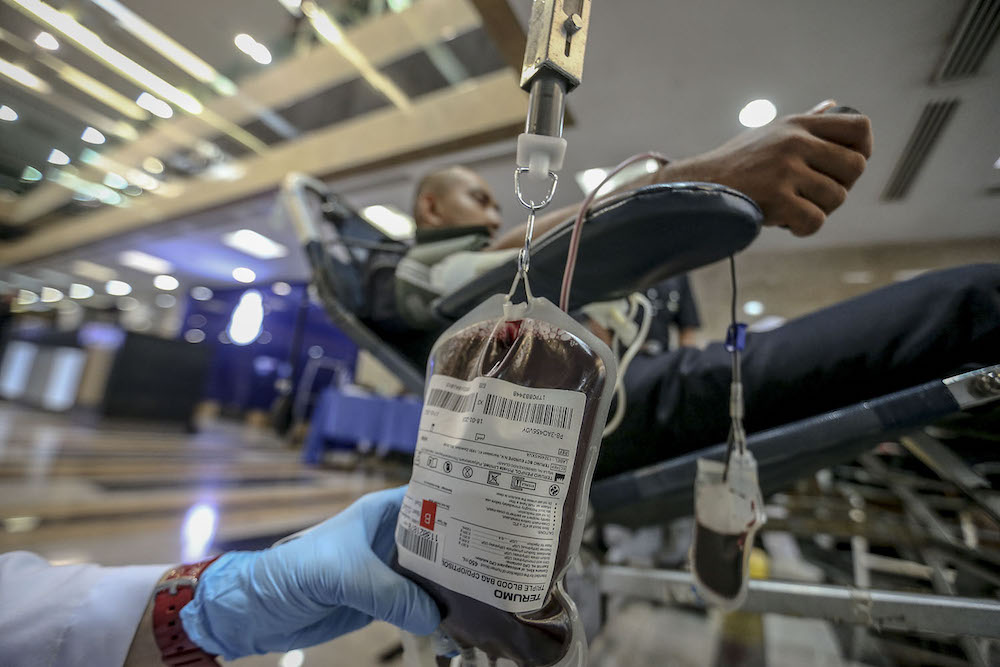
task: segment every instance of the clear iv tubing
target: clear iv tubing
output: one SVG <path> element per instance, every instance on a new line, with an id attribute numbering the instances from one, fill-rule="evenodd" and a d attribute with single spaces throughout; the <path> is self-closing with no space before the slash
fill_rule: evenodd
<path id="1" fill-rule="evenodd" d="M 630 295 L 629 300 L 632 305 L 625 319 L 632 320 L 636 316 L 639 306 L 643 307 L 644 315 L 635 339 L 623 354 L 619 364 L 615 390 L 617 399 L 615 413 L 604 429 L 601 437 L 606 437 L 615 432 L 624 419 L 626 408 L 626 392 L 624 384 L 624 377 L 631 362 L 635 357 L 647 339 L 653 315 L 653 307 L 649 300 L 640 293 L 634 293 Z M 619 337 L 617 333 L 612 340 L 612 350 L 616 355 Z"/>
<path id="2" fill-rule="evenodd" d="M 575 220 L 567 256 L 560 296 L 560 308 L 568 312 L 570 290 L 575 268 L 583 222 L 586 215 L 597 196 L 597 192 L 612 178 L 625 168 L 639 161 L 652 159 L 656 160 L 662 165 L 666 165 L 671 161 L 668 157 L 656 152 L 646 152 L 631 156 L 619 164 L 607 174 L 600 184 L 589 193 L 582 203 Z"/>
<path id="3" fill-rule="evenodd" d="M 723 481 L 727 479 L 729 466 L 734 447 L 739 449 L 740 454 L 745 453 L 746 445 L 746 434 L 743 423 L 744 411 L 744 401 L 741 374 L 741 351 L 738 340 L 734 340 L 731 351 L 732 371 L 730 402 L 730 413 L 731 423 L 725 459 L 725 468 L 723 474 Z M 732 292 L 731 303 L 731 330 L 738 337 L 735 331 L 737 326 L 737 282 L 734 256 L 730 255 L 729 260 Z"/>

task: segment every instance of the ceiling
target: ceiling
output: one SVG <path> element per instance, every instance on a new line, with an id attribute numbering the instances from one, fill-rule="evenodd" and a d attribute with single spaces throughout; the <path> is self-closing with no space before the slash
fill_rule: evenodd
<path id="1" fill-rule="evenodd" d="M 682 2 L 593 0 L 583 85 L 568 97 L 575 123 L 565 133 L 570 146 L 554 206 L 573 203 L 583 196 L 570 175 L 593 166 L 610 167 L 634 152 L 655 149 L 679 158 L 708 150 L 742 130 L 736 113 L 747 101 L 766 96 L 782 114 L 798 112 L 831 97 L 871 115 L 876 151 L 848 200 L 815 236 L 800 240 L 781 230 L 766 230 L 753 249 L 776 250 L 1000 236 L 1000 100 L 1000 50 L 993 45 L 975 76 L 939 85 L 932 80 L 968 5 L 950 0 L 840 0 L 779 0 Z M 70 274 L 73 260 L 83 258 L 115 267 L 118 251 L 135 248 L 171 260 L 183 285 L 231 283 L 228 271 L 237 260 L 257 271 L 259 281 L 305 278 L 305 267 L 297 251 L 282 259 L 255 261 L 234 254 L 219 241 L 223 232 L 247 226 L 295 248 L 272 193 L 280 173 L 296 167 L 327 176 L 357 207 L 378 203 L 409 209 L 413 186 L 426 169 L 448 162 L 463 162 L 479 170 L 499 194 L 508 226 L 524 218 L 512 194 L 513 138 L 481 143 L 493 132 L 512 138 L 511 118 L 523 113 L 523 97 L 503 55 L 511 46 L 494 40 L 478 18 L 463 18 L 456 34 L 440 16 L 434 17 L 438 39 L 465 68 L 464 80 L 450 83 L 426 43 L 404 54 L 372 55 L 387 47 L 374 31 L 392 12 L 368 16 L 366 2 L 321 3 L 357 36 L 357 44 L 415 102 L 409 116 L 395 116 L 392 102 L 355 74 L 325 81 L 310 95 L 291 92 L 268 107 L 296 131 L 283 138 L 261 115 L 223 109 L 268 145 L 262 156 L 216 130 L 206 137 L 224 153 L 186 170 L 171 165 L 171 156 L 198 151 L 166 140 L 147 145 L 176 149 L 155 154 L 169 164 L 163 180 L 184 183 L 190 194 L 171 199 L 143 194 L 131 209 L 87 208 L 59 186 L 19 184 L 9 165 L 40 152 L 35 140 L 0 126 L 0 168 L 8 179 L 0 185 L 14 191 L 0 205 L 8 213 L 45 186 L 59 195 L 42 215 L 18 223 L 32 230 L 19 238 L 0 242 L 0 255 L 19 275 L 39 277 L 46 268 Z M 133 0 L 125 4 L 244 88 L 259 94 L 252 81 L 267 74 L 232 46 L 231 34 L 246 32 L 274 47 L 275 66 L 291 64 L 326 46 L 312 36 L 295 51 L 302 28 L 276 0 L 215 0 L 208 2 Z M 960 102 L 903 198 L 889 202 L 881 197 L 927 103 L 952 97 Z M 0 104 L 10 99 L 25 103 L 24 126 L 44 138 L 80 136 L 80 119 L 71 122 L 8 83 L 0 83 Z M 0 25 L 30 41 L 37 27 L 1 0 Z M 259 85 L 264 92 L 317 76 L 322 68 L 299 66 Z M 142 50 L 110 20 L 96 18 L 92 28 L 131 54 Z M 232 181 L 204 181 L 212 162 L 248 165 L 247 175 Z M 65 60 L 99 78 L 102 69 L 79 52 Z M 105 72 L 103 79 L 134 100 L 140 89 Z M 511 7 L 523 27 L 530 10 L 529 0 L 511 0 Z M 70 4 L 88 17 L 104 13 L 89 0 Z M 426 10 L 446 0 L 418 0 L 409 11 Z M 160 61 L 161 75 L 179 79 L 183 73 Z M 165 122 L 149 121 L 142 136 L 162 130 Z M 210 90 L 187 84 L 198 98 L 211 99 Z M 394 126 L 406 130 L 390 141 L 382 139 Z M 460 149 L 460 138 L 479 137 Z"/>

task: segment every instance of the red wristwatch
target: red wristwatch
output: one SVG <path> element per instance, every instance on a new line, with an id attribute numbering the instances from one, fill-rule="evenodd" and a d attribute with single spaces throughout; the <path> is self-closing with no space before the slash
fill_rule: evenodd
<path id="1" fill-rule="evenodd" d="M 180 609 L 193 599 L 198 580 L 203 571 L 216 560 L 217 556 L 210 559 L 193 564 L 179 566 L 166 573 L 154 591 L 153 624 L 154 637 L 161 654 L 161 659 L 164 665 L 172 666 L 199 667 L 207 666 L 219 667 L 214 657 L 193 643 L 186 634 L 180 619 Z"/>

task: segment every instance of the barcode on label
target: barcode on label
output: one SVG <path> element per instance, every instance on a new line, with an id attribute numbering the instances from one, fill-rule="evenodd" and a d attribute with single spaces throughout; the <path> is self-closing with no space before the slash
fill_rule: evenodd
<path id="1" fill-rule="evenodd" d="M 466 395 L 458 394 L 445 390 L 436 388 L 431 390 L 427 400 L 427 405 L 445 409 L 455 412 L 468 412 L 472 409 L 476 394 L 468 394 Z"/>
<path id="2" fill-rule="evenodd" d="M 419 529 L 409 529 L 399 524 L 397 532 L 397 541 L 398 545 L 425 559 L 432 561 L 436 561 L 437 557 L 438 543 L 436 537 L 432 533 Z"/>
<path id="3" fill-rule="evenodd" d="M 508 398 L 488 393 L 483 410 L 486 415 L 499 417 L 514 421 L 526 422 L 543 426 L 552 426 L 563 429 L 569 428 L 573 417 L 573 408 L 541 403 L 531 403 Z"/>

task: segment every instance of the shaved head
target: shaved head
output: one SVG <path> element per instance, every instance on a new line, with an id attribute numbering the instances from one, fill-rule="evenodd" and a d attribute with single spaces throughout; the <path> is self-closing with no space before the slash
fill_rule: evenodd
<path id="1" fill-rule="evenodd" d="M 433 170 L 422 177 L 417 186 L 414 203 L 414 218 L 418 228 L 442 228 L 466 226 L 487 226 L 494 232 L 500 225 L 499 207 L 490 188 L 481 177 L 469 168 L 459 165 L 452 165 Z"/>

